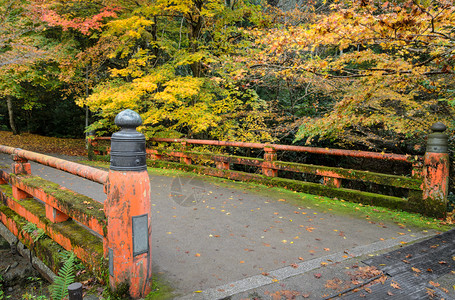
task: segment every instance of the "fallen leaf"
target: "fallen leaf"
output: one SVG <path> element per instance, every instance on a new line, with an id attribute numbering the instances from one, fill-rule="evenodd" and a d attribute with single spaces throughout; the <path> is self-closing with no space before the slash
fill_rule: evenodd
<path id="1" fill-rule="evenodd" d="M 393 280 L 391 284 L 390 284 L 393 288 L 397 289 L 401 289 L 400 285 L 396 282 L 394 281 Z"/>
<path id="2" fill-rule="evenodd" d="M 429 281 L 429 284 L 435 287 L 439 287 L 441 285 L 439 283 L 431 281 Z"/>
<path id="3" fill-rule="evenodd" d="M 292 266 L 295 270 L 296 269 L 300 266 L 297 264 L 291 264 L 291 268 Z"/>
<path id="4" fill-rule="evenodd" d="M 316 273 L 315 272 L 314 277 L 319 279 L 320 277 L 321 279 L 322 274 L 320 273 Z"/>
<path id="5" fill-rule="evenodd" d="M 197 254 L 196 252 L 195 257 L 200 257 L 201 256 L 198 252 Z"/>
<path id="6" fill-rule="evenodd" d="M 391 296 L 395 295 L 390 291 L 389 291 L 386 293 L 390 296 Z"/>
<path id="7" fill-rule="evenodd" d="M 302 257 L 298 257 L 299 260 L 303 261 L 304 259 Z"/>
<path id="8" fill-rule="evenodd" d="M 435 291 L 429 288 L 428 287 L 426 292 L 431 298 L 435 297 L 436 294 Z"/>
<path id="9" fill-rule="evenodd" d="M 411 268 L 412 270 L 413 271 L 417 273 L 421 273 L 421 270 L 417 268 L 413 267 Z"/>
<path id="10" fill-rule="evenodd" d="M 324 248 L 324 251 L 330 251 L 330 248 Z"/>
<path id="11" fill-rule="evenodd" d="M 343 282 L 341 279 L 337 278 L 333 278 L 333 279 L 327 281 L 325 285 L 325 287 L 331 289 L 335 290 L 340 289 L 340 287 Z"/>

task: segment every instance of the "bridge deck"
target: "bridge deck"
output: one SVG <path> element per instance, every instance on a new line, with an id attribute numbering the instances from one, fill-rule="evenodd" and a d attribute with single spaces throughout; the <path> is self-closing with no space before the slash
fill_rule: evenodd
<path id="1" fill-rule="evenodd" d="M 173 286 L 180 295 L 192 294 L 195 290 L 205 292 L 193 294 L 197 297 L 221 298 L 246 289 L 274 282 L 305 271 L 321 264 L 342 261 L 348 258 L 416 239 L 426 234 L 392 224 L 379 225 L 360 217 L 336 214 L 330 211 L 322 211 L 315 205 L 300 196 L 245 184 L 195 177 L 190 175 L 176 177 L 151 175 L 153 234 L 152 251 L 154 274 L 159 274 Z M 37 175 L 100 201 L 106 198 L 101 185 L 48 167 L 32 163 L 32 174 Z M 8 155 L 0 155 L 0 166 L 8 165 L 12 162 Z"/>

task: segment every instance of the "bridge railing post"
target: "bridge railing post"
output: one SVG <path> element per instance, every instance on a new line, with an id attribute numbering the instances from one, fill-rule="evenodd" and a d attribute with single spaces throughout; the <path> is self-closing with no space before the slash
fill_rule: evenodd
<path id="1" fill-rule="evenodd" d="M 14 162 L 13 161 L 11 168 L 11 172 L 16 175 L 30 175 L 31 173 L 31 166 L 27 159 L 20 157 L 16 154 L 11 155 Z M 15 199 L 19 200 L 28 198 L 32 198 L 32 196 L 26 192 L 22 190 L 13 184 L 12 187 L 12 194 Z"/>
<path id="2" fill-rule="evenodd" d="M 424 158 L 423 174 L 423 209 L 425 214 L 437 217 L 444 217 L 447 212 L 447 203 L 449 176 L 448 136 L 444 132 L 447 128 L 442 122 L 436 122 L 431 128 L 433 132 L 428 137 L 426 151 Z"/>
<path id="3" fill-rule="evenodd" d="M 16 175 L 31 175 L 31 166 L 27 159 L 23 158 L 16 154 L 13 155 L 12 173 Z M 46 216 L 51 222 L 56 223 L 65 221 L 69 219 L 69 216 L 59 210 L 48 204 L 45 204 L 45 212 Z M 33 198 L 33 196 L 18 187 L 14 184 L 12 184 L 12 194 L 15 199 L 20 200 L 28 198 Z"/>
<path id="4" fill-rule="evenodd" d="M 342 180 L 341 178 L 331 177 L 324 176 L 323 179 L 323 183 L 324 185 L 329 187 L 340 188 L 342 184 Z"/>
<path id="5" fill-rule="evenodd" d="M 272 163 L 277 160 L 277 154 L 275 149 L 271 147 L 266 146 L 265 148 L 264 146 L 264 161 L 262 165 L 262 173 L 266 176 L 272 177 L 276 177 L 278 174 L 278 170 L 276 169 L 272 169 Z"/>
<path id="6" fill-rule="evenodd" d="M 107 236 L 107 250 L 109 261 L 110 286 L 114 289 L 125 282 L 129 287 L 130 296 L 135 299 L 143 297 L 151 291 L 152 262 L 151 257 L 151 214 L 150 183 L 146 165 L 146 158 L 145 139 L 144 135 L 136 131 L 136 127 L 142 124 L 142 120 L 138 114 L 131 110 L 124 110 L 115 117 L 115 122 L 122 130 L 113 134 L 111 140 L 111 163 L 106 187 L 107 199 L 104 204 L 104 210 L 108 221 Z"/>
<path id="7" fill-rule="evenodd" d="M 192 164 L 192 159 L 190 157 L 189 158 L 185 152 L 188 151 L 188 143 L 186 141 L 182 141 L 184 142 L 181 142 L 182 156 L 180 160 L 180 162 L 185 164 L 190 165 Z"/>

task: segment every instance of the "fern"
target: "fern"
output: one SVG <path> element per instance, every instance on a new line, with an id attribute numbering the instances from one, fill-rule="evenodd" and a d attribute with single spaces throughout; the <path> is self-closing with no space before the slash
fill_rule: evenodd
<path id="1" fill-rule="evenodd" d="M 39 228 L 33 223 L 28 222 L 23 228 L 23 231 L 30 234 L 32 236 L 33 242 L 35 242 L 42 238 L 46 236 L 46 234 L 44 230 L 40 228 Z"/>
<path id="2" fill-rule="evenodd" d="M 58 275 L 55 279 L 53 285 L 49 286 L 49 290 L 51 294 L 51 298 L 54 300 L 60 300 L 68 296 L 68 292 L 67 289 L 70 284 L 74 282 L 75 276 L 74 272 L 75 270 L 75 260 L 76 258 L 74 253 L 71 254 L 64 262 L 63 266 L 59 269 Z"/>

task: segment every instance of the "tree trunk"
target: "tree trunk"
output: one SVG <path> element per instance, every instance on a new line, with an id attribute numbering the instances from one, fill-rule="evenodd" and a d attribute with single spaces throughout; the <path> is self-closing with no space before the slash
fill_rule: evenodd
<path id="1" fill-rule="evenodd" d="M 199 50 L 198 47 L 198 42 L 203 24 L 203 18 L 200 16 L 198 16 L 196 21 L 191 24 L 190 25 L 191 32 L 190 35 L 190 39 L 189 43 L 191 53 L 195 53 Z M 194 61 L 190 66 L 194 77 L 201 77 L 202 75 L 202 65 L 201 61 Z"/>
<path id="2" fill-rule="evenodd" d="M 16 128 L 14 120 L 13 103 L 12 103 L 13 101 L 12 96 L 8 96 L 10 95 L 6 96 L 8 113 L 9 117 L 10 126 L 13 133 L 15 135 L 19 134 L 19 133 Z"/>

